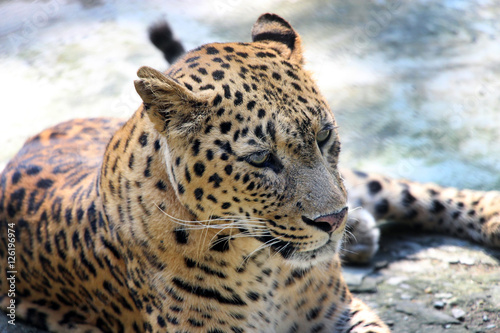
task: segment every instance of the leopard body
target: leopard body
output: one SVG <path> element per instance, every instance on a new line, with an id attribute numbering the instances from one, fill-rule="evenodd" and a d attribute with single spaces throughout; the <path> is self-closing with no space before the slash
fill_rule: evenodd
<path id="1" fill-rule="evenodd" d="M 458 209 L 460 193 L 342 170 L 342 174 L 351 190 L 350 205 L 365 205 L 369 211 L 357 210 L 347 218 L 348 201 L 343 179 L 337 165 L 340 147 L 334 117 L 308 72 L 304 70 L 300 38 L 287 21 L 274 14 L 263 14 L 252 29 L 253 43 L 206 44 L 186 54 L 164 74 L 148 67 L 140 68 L 135 86 L 144 103 L 129 120 L 103 119 L 81 119 L 59 124 L 31 138 L 7 166 L 0 177 L 0 258 L 3 262 L 0 277 L 1 304 L 7 312 L 14 301 L 16 314 L 39 328 L 60 332 L 281 332 L 390 332 L 386 325 L 366 305 L 351 295 L 341 274 L 339 255 L 347 223 L 361 242 L 356 260 L 369 258 L 376 249 L 377 232 L 372 215 L 422 221 L 424 227 L 449 226 L 469 215 L 474 226 L 463 231 L 486 243 L 498 246 L 498 213 L 485 208 L 498 202 L 498 195 L 481 193 L 469 204 L 477 208 L 473 215 L 464 200 L 460 208 L 469 212 L 458 217 L 451 208 Z M 14 266 L 3 266 L 11 255 L 15 245 Z M 8 280 L 15 275 L 15 294 Z"/>

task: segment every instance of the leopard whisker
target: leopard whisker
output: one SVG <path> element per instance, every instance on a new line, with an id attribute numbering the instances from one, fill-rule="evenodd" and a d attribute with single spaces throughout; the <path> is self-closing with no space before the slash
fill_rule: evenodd
<path id="1" fill-rule="evenodd" d="M 211 242 L 212 245 L 216 245 L 220 243 L 224 242 L 228 240 L 240 238 L 253 237 L 261 237 L 266 235 L 265 231 L 261 233 L 259 234 L 260 233 L 246 234 L 226 235 L 214 241 L 214 238 L 216 237 L 212 237 Z"/>
<path id="2" fill-rule="evenodd" d="M 283 251 L 288 245 L 290 245 L 289 243 L 287 244 L 284 246 L 283 246 L 277 250 L 273 256 L 273 257 L 277 255 Z M 296 250 L 293 251 L 296 252 Z"/>
<path id="3" fill-rule="evenodd" d="M 270 249 L 272 246 L 279 243 L 281 237 L 283 236 L 278 236 L 280 237 L 275 237 L 272 239 L 262 244 L 250 253 L 247 255 L 245 257 L 239 267 L 240 268 L 251 258 L 253 254 L 257 252 L 265 249 L 268 248 Z"/>
<path id="4" fill-rule="evenodd" d="M 196 224 L 200 225 L 200 229 L 208 227 L 217 228 L 221 225 L 219 224 L 214 224 L 216 225 L 210 224 L 216 221 L 240 221 L 243 223 L 249 223 L 247 222 L 266 224 L 265 219 L 253 217 L 250 219 L 244 216 L 232 216 L 221 218 L 202 220 L 185 220 L 177 218 L 169 214 L 162 209 L 156 204 L 155 204 L 158 209 L 165 215 L 178 224 L 189 226 L 192 224 Z M 209 225 L 203 224 L 205 223 L 209 223 Z"/>
<path id="5" fill-rule="evenodd" d="M 267 230 L 268 229 L 263 226 L 257 225 L 252 226 L 251 224 L 249 225 L 253 227 L 252 233 L 241 233 L 232 236 L 233 238 L 252 237 L 263 236 Z M 238 225 L 239 224 L 229 224 L 224 228 L 219 231 L 212 237 L 211 242 L 216 238 L 219 234 L 228 229 L 230 229 L 231 235 L 234 228 L 234 227 Z M 246 223 L 241 223 L 246 227 L 250 226 Z"/>
<path id="6" fill-rule="evenodd" d="M 204 220 L 185 220 L 177 218 L 171 215 L 166 212 L 160 207 L 155 203 L 155 206 L 165 215 L 171 219 L 178 222 L 187 223 L 194 223 L 198 224 L 201 223 L 205 223 L 210 222 L 215 220 L 226 221 L 231 221 L 235 219 L 231 217 L 225 218 L 210 219 Z"/>

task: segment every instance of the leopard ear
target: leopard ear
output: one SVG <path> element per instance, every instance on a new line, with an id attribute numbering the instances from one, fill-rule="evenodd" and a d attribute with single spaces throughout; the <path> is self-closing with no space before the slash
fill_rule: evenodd
<path id="1" fill-rule="evenodd" d="M 140 79 L 134 81 L 135 88 L 142 99 L 144 103 L 144 108 L 158 131 L 162 132 L 166 132 L 169 126 L 181 131 L 192 130 L 199 121 L 204 112 L 207 108 L 209 96 L 203 95 L 197 95 L 185 87 L 166 75 L 150 67 L 144 66 L 139 69 L 137 74 Z"/>
<path id="2" fill-rule="evenodd" d="M 155 106 L 161 109 L 166 109 L 172 106 L 175 106 L 180 103 L 192 102 L 199 101 L 199 98 L 192 92 L 180 84 L 175 80 L 162 73 L 159 71 L 147 66 L 143 66 L 138 70 L 137 74 L 140 80 L 135 80 L 134 83 L 136 90 L 142 99 L 146 107 Z"/>
<path id="3" fill-rule="evenodd" d="M 255 42 L 267 42 L 272 48 L 276 50 L 284 57 L 295 63 L 302 64 L 303 62 L 302 50 L 300 37 L 286 20 L 275 14 L 267 13 L 260 16 L 254 25 L 252 31 L 252 40 Z"/>

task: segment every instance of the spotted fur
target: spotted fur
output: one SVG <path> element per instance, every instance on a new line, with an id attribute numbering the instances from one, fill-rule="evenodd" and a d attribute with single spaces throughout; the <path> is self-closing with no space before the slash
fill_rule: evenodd
<path id="1" fill-rule="evenodd" d="M 10 297 L 6 269 L 0 270 L 0 287 L 4 309 L 14 298 L 17 316 L 40 328 L 60 332 L 389 332 L 387 328 L 373 312 L 350 294 L 340 272 L 339 250 L 346 222 L 347 202 L 345 190 L 337 168 L 339 144 L 334 117 L 309 74 L 304 70 L 300 38 L 286 21 L 274 14 L 263 14 L 252 29 L 253 43 L 208 44 L 189 52 L 164 74 L 147 67 L 140 68 L 135 86 L 144 103 L 126 123 L 111 119 L 73 120 L 51 128 L 30 139 L 1 175 L 0 210 L 0 234 L 15 233 L 16 297 Z M 2 236 L 0 250 L 1 263 L 7 263 L 9 241 Z"/>
<path id="2" fill-rule="evenodd" d="M 349 195 L 350 207 L 363 207 L 350 213 L 349 223 L 357 242 L 347 243 L 348 250 L 344 254 L 348 260 L 359 262 L 368 262 L 378 248 L 378 239 L 379 235 L 375 220 L 392 220 L 421 230 L 438 232 L 470 240 L 490 247 L 500 247 L 500 191 L 484 191 L 464 190 L 442 187 L 432 183 L 422 184 L 405 180 L 393 179 L 379 175 L 344 169 L 342 172 Z"/>

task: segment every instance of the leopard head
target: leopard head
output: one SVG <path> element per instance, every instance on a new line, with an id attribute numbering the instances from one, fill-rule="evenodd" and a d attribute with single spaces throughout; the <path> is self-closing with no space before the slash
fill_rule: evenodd
<path id="1" fill-rule="evenodd" d="M 138 72 L 139 80 L 135 81 L 136 89 L 143 100 L 146 113 L 166 143 L 165 167 L 179 201 L 200 221 L 215 224 L 230 221 L 239 236 L 257 240 L 262 248 L 268 247 L 292 263 L 306 265 L 330 258 L 339 249 L 347 216 L 346 193 L 337 168 L 340 145 L 334 116 L 310 75 L 304 68 L 300 38 L 287 21 L 274 14 L 264 14 L 256 22 L 252 31 L 252 43 L 219 43 L 204 45 L 188 53 L 164 73 L 144 66 Z"/>

